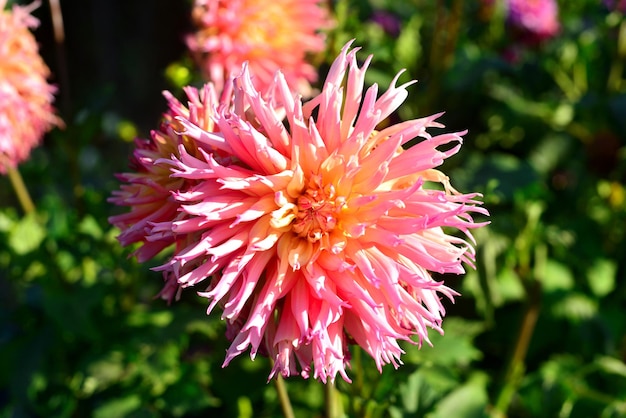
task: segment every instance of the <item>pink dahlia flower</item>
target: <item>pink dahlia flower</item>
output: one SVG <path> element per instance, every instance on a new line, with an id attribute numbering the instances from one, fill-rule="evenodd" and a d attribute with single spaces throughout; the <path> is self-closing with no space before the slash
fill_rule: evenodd
<path id="1" fill-rule="evenodd" d="M 556 0 L 507 0 L 507 19 L 510 25 L 514 27 L 519 32 L 523 39 L 529 42 L 535 42 L 550 38 L 556 35 L 561 27 L 558 18 L 558 6 Z"/>
<path id="2" fill-rule="evenodd" d="M 61 121 L 55 116 L 52 105 L 55 88 L 46 82 L 50 71 L 39 54 L 37 42 L 29 29 L 38 27 L 38 20 L 30 14 L 40 3 L 36 2 L 26 7 L 14 5 L 11 11 L 5 10 L 6 0 L 0 0 L 0 173 L 5 174 L 8 167 L 14 168 L 21 162 L 27 159 L 32 148 L 39 144 L 44 134 L 55 125 L 61 125 Z"/>
<path id="3" fill-rule="evenodd" d="M 270 85 L 277 70 L 281 70 L 290 87 L 304 94 L 308 94 L 310 90 L 310 83 L 317 80 L 317 72 L 306 60 L 307 54 L 325 50 L 325 40 L 320 30 L 330 27 L 330 22 L 327 11 L 321 6 L 321 0 L 195 0 L 192 15 L 197 31 L 187 38 L 187 45 L 209 81 L 213 82 L 219 91 L 230 76 L 239 73 L 244 62 L 248 62 L 249 69 L 256 89 L 263 91 Z"/>
<path id="4" fill-rule="evenodd" d="M 109 222 L 123 230 L 118 238 L 122 245 L 140 244 L 134 253 L 140 263 L 149 260 L 173 244 L 183 248 L 189 244 L 185 240 L 189 236 L 178 236 L 172 232 L 151 233 L 153 224 L 184 218 L 185 214 L 180 211 L 180 205 L 174 197 L 174 192 L 183 192 L 196 182 L 172 176 L 170 164 L 164 162 L 163 159 L 178 158 L 181 147 L 190 155 L 201 156 L 196 141 L 178 132 L 183 129 L 178 117 L 206 132 L 217 130 L 213 117 L 218 108 L 218 98 L 212 85 L 207 83 L 201 91 L 189 86 L 184 89 L 188 99 L 188 109 L 168 92 L 164 92 L 168 105 L 168 111 L 164 114 L 159 129 L 151 132 L 150 139 L 135 139 L 136 148 L 130 162 L 130 166 L 133 172 L 120 174 L 116 176 L 124 183 L 118 191 L 114 191 L 109 201 L 118 205 L 131 207 L 129 212 L 109 218 Z M 178 294 L 179 288 L 175 278 L 170 274 L 164 274 L 166 284 L 160 296 L 170 301 Z M 214 152 L 218 151 L 207 147 Z"/>
<path id="5" fill-rule="evenodd" d="M 440 297 L 453 298 L 457 293 L 432 277 L 432 273 L 464 273 L 463 263 L 473 265 L 474 253 L 471 229 L 485 224 L 473 221 L 472 214 L 488 215 L 478 202 L 479 194 L 460 194 L 437 167 L 460 149 L 463 132 L 430 135 L 427 128 L 442 128 L 435 115 L 376 129 L 406 99 L 408 83 L 396 85 L 399 74 L 379 98 L 376 84 L 364 91 L 364 79 L 371 57 L 359 68 L 355 51 L 348 43 L 333 64 L 320 94 L 306 103 L 293 95 L 283 75 L 278 72 L 266 98 L 253 86 L 249 68 L 244 65 L 241 75 L 235 78 L 232 102 L 223 100 L 213 113 L 214 126 L 207 130 L 182 114 L 175 118 L 179 124 L 173 133 L 195 142 L 195 148 L 179 142 L 178 150 L 148 163 L 170 168 L 171 197 L 155 196 L 162 203 L 166 198 L 176 211 L 158 219 L 149 214 L 157 208 L 133 209 L 136 240 L 148 243 L 166 237 L 177 244 L 173 256 L 158 269 L 164 271 L 170 291 L 174 286 L 201 288 L 199 294 L 209 300 L 208 313 L 218 305 L 227 324 L 227 335 L 232 341 L 224 365 L 249 348 L 253 357 L 261 351 L 275 362 L 270 375 L 299 375 L 333 381 L 338 373 L 349 382 L 346 370 L 350 363 L 349 344 L 358 344 L 372 356 L 379 369 L 388 362 L 398 367 L 403 350 L 398 342 L 429 343 L 427 328 L 440 332 L 445 310 Z M 116 202 L 135 206 L 120 194 Z M 422 140 L 406 150 L 401 145 Z M 190 102 L 190 116 L 197 105 Z M 461 231 L 461 235 L 450 235 L 451 230 Z M 184 186 L 176 191 L 176 181 Z"/>

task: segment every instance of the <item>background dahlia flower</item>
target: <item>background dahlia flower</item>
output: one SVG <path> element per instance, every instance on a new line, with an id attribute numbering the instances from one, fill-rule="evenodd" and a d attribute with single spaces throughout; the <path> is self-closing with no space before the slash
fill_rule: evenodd
<path id="1" fill-rule="evenodd" d="M 470 229 L 484 224 L 473 222 L 472 213 L 487 214 L 478 201 L 479 194 L 460 194 L 436 167 L 460 149 L 463 132 L 431 136 L 426 129 L 443 126 L 435 121 L 439 115 L 407 121 L 377 131 L 377 126 L 401 105 L 411 82 L 396 86 L 398 75 L 379 98 L 376 84 L 364 91 L 364 79 L 370 56 L 360 68 L 348 43 L 333 64 L 320 94 L 306 103 L 293 95 L 280 71 L 266 98 L 254 87 L 247 65 L 235 80 L 232 102 L 223 100 L 212 116 L 214 126 L 205 129 L 182 113 L 175 117 L 180 126 L 173 133 L 196 143 L 191 148 L 178 139 L 178 150 L 157 160 L 153 153 L 141 170 L 151 172 L 150 164 L 172 169 L 169 181 L 165 171 L 159 183 L 168 185 L 171 197 L 135 182 L 131 174 L 121 177 L 132 182 L 114 200 L 134 206 L 125 196 L 142 196 L 137 187 L 178 209 L 152 218 L 158 207 L 134 207 L 126 222 L 115 222 L 123 228 L 122 243 L 140 240 L 148 244 L 165 236 L 178 244 L 172 257 L 160 269 L 180 287 L 197 287 L 209 301 L 208 313 L 218 305 L 227 324 L 227 335 L 232 341 L 224 365 L 250 347 L 252 358 L 260 351 L 275 361 L 271 374 L 313 376 L 325 382 L 339 374 L 349 382 L 346 370 L 350 360 L 348 344 L 358 344 L 373 357 L 379 369 L 388 362 L 398 367 L 403 351 L 398 341 L 428 342 L 427 327 L 442 332 L 441 324 L 445 311 L 439 297 L 453 298 L 456 293 L 432 277 L 431 273 L 464 273 L 463 262 L 472 265 L 474 254 Z M 401 145 L 417 138 L 423 140 L 405 151 Z M 203 106 L 190 101 L 190 116 Z M 460 230 L 464 236 L 449 235 L 449 228 Z"/>
<path id="2" fill-rule="evenodd" d="M 321 5 L 321 0 L 195 0 L 192 15 L 192 19 L 197 29 L 195 33 L 187 37 L 187 44 L 192 54 L 202 69 L 207 80 L 214 83 L 218 91 L 222 89 L 224 83 L 231 75 L 239 73 L 244 62 L 248 62 L 254 85 L 258 90 L 263 91 L 270 85 L 276 71 L 280 69 L 291 88 L 303 94 L 308 94 L 310 90 L 310 83 L 317 80 L 317 72 L 306 60 L 307 54 L 323 51 L 325 47 L 324 37 L 320 31 L 329 27 L 329 19 L 327 11 Z"/>
<path id="3" fill-rule="evenodd" d="M 46 81 L 50 71 L 39 54 L 37 42 L 29 29 L 38 27 L 38 20 L 29 13 L 39 6 L 39 1 L 27 6 L 14 5 L 12 10 L 5 10 L 6 0 L 0 0 L 0 173 L 4 175 L 9 167 L 14 168 L 28 157 L 32 148 L 39 144 L 44 134 L 55 125 L 60 125 L 61 121 L 55 116 L 52 104 L 56 89 Z"/>
<path id="4" fill-rule="evenodd" d="M 556 35 L 561 27 L 558 18 L 558 5 L 556 0 L 507 0 L 506 2 L 508 23 L 518 32 L 522 39 L 528 42 L 535 42 L 550 38 Z"/>

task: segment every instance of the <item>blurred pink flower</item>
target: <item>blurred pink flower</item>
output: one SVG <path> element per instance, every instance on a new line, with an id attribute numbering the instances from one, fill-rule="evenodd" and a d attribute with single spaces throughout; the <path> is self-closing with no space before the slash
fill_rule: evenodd
<path id="1" fill-rule="evenodd" d="M 255 87 L 260 91 L 265 91 L 270 84 L 277 69 L 281 70 L 291 88 L 305 95 L 311 91 L 310 83 L 317 80 L 317 72 L 306 60 L 308 54 L 325 50 L 325 40 L 320 31 L 329 27 L 330 23 L 327 11 L 322 6 L 322 0 L 195 0 L 192 15 L 197 30 L 194 34 L 187 37 L 187 44 L 195 59 L 200 65 L 207 80 L 213 82 L 219 92 L 229 76 L 239 73 L 244 62 L 248 63 Z"/>
<path id="2" fill-rule="evenodd" d="M 29 29 L 38 27 L 38 20 L 30 14 L 39 5 L 39 1 L 24 7 L 16 5 L 10 10 L 5 10 L 6 0 L 0 0 L 0 174 L 4 174 L 9 167 L 14 168 L 29 157 L 32 148 L 39 144 L 44 134 L 54 126 L 63 125 L 55 114 L 52 105 L 55 88 L 46 82 L 50 71 L 39 54 L 37 42 Z"/>
<path id="3" fill-rule="evenodd" d="M 172 168 L 168 188 L 171 199 L 154 188 L 155 199 L 177 209 L 157 219 L 149 214 L 160 206 L 130 209 L 138 215 L 126 227 L 138 234 L 131 241 L 153 242 L 165 237 L 177 244 L 173 256 L 160 268 L 167 278 L 165 293 L 172 294 L 177 287 L 201 287 L 200 295 L 209 299 L 208 313 L 218 305 L 227 324 L 227 337 L 232 340 L 224 365 L 250 347 L 252 359 L 259 351 L 275 361 L 269 378 L 278 373 L 333 381 L 338 373 L 348 382 L 349 344 L 358 344 L 373 357 L 379 369 L 389 362 L 398 368 L 403 351 L 398 342 L 429 343 L 427 327 L 442 333 L 441 324 L 445 312 L 440 296 L 452 299 L 457 293 L 432 277 L 431 272 L 463 274 L 463 263 L 473 265 L 474 251 L 470 229 L 484 225 L 473 220 L 472 213 L 487 214 L 478 201 L 479 194 L 460 194 L 437 167 L 460 149 L 463 132 L 431 136 L 426 129 L 443 127 L 435 115 L 377 129 L 406 99 L 408 83 L 397 86 L 398 75 L 379 98 L 376 84 L 364 91 L 364 78 L 371 56 L 359 67 L 354 49 L 348 43 L 332 65 L 321 93 L 306 103 L 294 97 L 283 75 L 278 72 L 266 98 L 254 87 L 247 65 L 235 80 L 232 101 L 223 99 L 212 115 L 215 126 L 206 129 L 181 113 L 175 118 L 178 124 L 172 132 L 196 143 L 196 148 L 181 144 L 177 151 L 158 159 L 156 153 L 144 162 L 146 172 L 152 164 Z M 122 193 L 116 197 L 116 203 L 134 206 Z M 423 140 L 406 150 L 401 146 L 418 137 Z M 450 229 L 461 231 L 463 236 L 449 235 Z M 140 195 L 127 188 L 129 197 Z M 133 181 L 130 174 L 122 180 Z M 124 230 L 124 222 L 116 222 Z"/>
<path id="4" fill-rule="evenodd" d="M 514 27 L 522 37 L 522 39 L 532 43 L 553 37 L 557 34 L 560 28 L 560 24 L 558 18 L 558 3 L 554 0 L 506 0 L 507 8 L 507 19 L 510 25 Z"/>

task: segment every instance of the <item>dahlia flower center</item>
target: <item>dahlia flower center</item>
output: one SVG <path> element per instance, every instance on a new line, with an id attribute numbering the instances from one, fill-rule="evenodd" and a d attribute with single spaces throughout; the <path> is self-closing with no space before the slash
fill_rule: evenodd
<path id="1" fill-rule="evenodd" d="M 292 225 L 293 231 L 297 233 L 300 237 L 305 238 L 310 242 L 317 242 L 326 234 L 334 228 L 337 222 L 335 217 L 336 212 L 335 191 L 334 187 L 332 185 L 322 188 L 317 187 L 307 189 L 297 200 L 297 213 L 294 221 Z"/>

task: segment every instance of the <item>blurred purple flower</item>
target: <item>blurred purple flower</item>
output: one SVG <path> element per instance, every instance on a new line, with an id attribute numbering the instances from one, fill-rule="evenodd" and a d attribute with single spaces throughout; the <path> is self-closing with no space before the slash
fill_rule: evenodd
<path id="1" fill-rule="evenodd" d="M 389 35 L 393 37 L 399 36 L 401 29 L 401 23 L 399 18 L 394 14 L 386 11 L 378 10 L 372 14 L 371 21 L 377 24 Z"/>
<path id="2" fill-rule="evenodd" d="M 626 0 L 604 0 L 604 3 L 607 8 L 612 11 L 618 11 L 624 13 L 626 13 Z"/>

